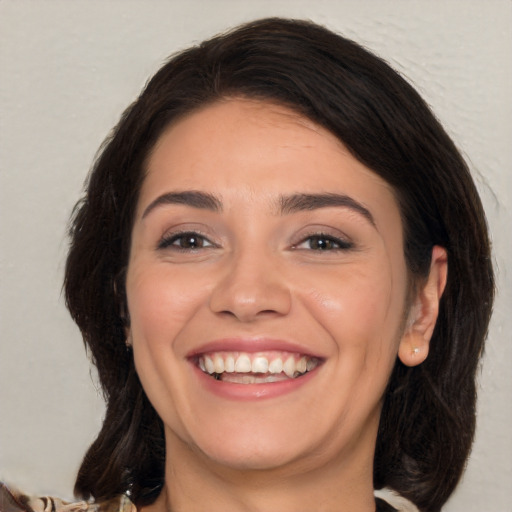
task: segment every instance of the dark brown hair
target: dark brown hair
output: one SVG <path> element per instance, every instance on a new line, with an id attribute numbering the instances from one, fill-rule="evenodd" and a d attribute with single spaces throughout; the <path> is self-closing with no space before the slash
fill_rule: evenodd
<path id="1" fill-rule="evenodd" d="M 203 106 L 225 97 L 243 97 L 273 101 L 289 107 L 334 133 L 357 159 L 393 186 L 398 199 L 404 226 L 404 251 L 411 275 L 420 279 L 428 274 L 433 245 L 446 247 L 449 261 L 448 280 L 427 361 L 410 369 L 397 360 L 384 400 L 374 463 L 374 486 L 390 486 L 428 512 L 440 510 L 459 480 L 470 450 L 475 428 L 475 378 L 492 308 L 494 285 L 487 228 L 482 206 L 467 166 L 445 131 L 416 91 L 385 62 L 353 42 L 310 22 L 279 19 L 268 19 L 252 22 L 176 55 L 158 71 L 135 102 L 127 110 L 103 146 L 88 180 L 85 196 L 75 209 L 70 230 L 71 242 L 64 281 L 67 304 L 82 333 L 95 365 L 108 404 L 102 431 L 85 456 L 74 488 L 78 495 L 102 500 L 129 490 L 136 505 L 151 503 L 163 484 L 165 452 L 162 424 L 140 385 L 130 353 L 125 348 L 126 305 L 124 284 L 134 212 L 145 171 L 145 160 L 167 125 Z"/>

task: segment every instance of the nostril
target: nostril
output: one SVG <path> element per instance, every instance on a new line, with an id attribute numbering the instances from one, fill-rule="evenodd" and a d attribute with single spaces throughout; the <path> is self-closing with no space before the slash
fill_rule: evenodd
<path id="1" fill-rule="evenodd" d="M 230 310 L 225 309 L 215 313 L 222 316 L 236 318 L 242 321 L 249 322 L 258 318 L 272 316 L 282 314 L 277 311 L 271 309 L 259 310 L 253 310 L 247 309 L 243 310 L 239 309 L 235 310 Z"/>

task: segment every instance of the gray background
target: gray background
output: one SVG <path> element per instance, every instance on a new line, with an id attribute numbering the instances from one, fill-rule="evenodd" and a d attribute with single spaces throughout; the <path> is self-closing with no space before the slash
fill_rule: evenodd
<path id="1" fill-rule="evenodd" d="M 77 331 L 61 302 L 61 277 L 66 248 L 65 226 L 98 146 L 130 101 L 169 54 L 238 23 L 258 17 L 276 15 L 311 18 L 370 47 L 405 74 L 424 95 L 468 159 L 486 206 L 494 245 L 499 291 L 481 378 L 477 439 L 465 478 L 445 510 L 452 512 L 512 511 L 512 380 L 510 368 L 512 359 L 512 277 L 507 265 L 511 261 L 512 189 L 512 2 L 508 0 L 385 0 L 381 1 L 303 0 L 72 1 L 0 0 L 0 477 L 31 492 L 71 496 L 73 481 L 80 459 L 100 426 L 104 407 Z"/>

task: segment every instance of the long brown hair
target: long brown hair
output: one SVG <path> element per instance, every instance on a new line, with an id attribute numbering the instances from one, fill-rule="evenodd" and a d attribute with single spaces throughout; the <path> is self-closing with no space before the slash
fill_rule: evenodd
<path id="1" fill-rule="evenodd" d="M 79 326 L 96 367 L 108 407 L 101 431 L 85 456 L 74 488 L 78 495 L 102 500 L 130 490 L 133 501 L 139 505 L 150 503 L 158 495 L 164 478 L 165 449 L 162 424 L 140 385 L 130 353 L 125 348 L 125 327 L 129 321 L 124 286 L 133 218 L 148 155 L 164 129 L 177 119 L 221 98 L 235 96 L 279 102 L 332 131 L 359 160 L 392 185 L 398 199 L 404 227 L 404 250 L 410 273 L 419 279 L 428 273 L 433 244 L 445 247 L 449 258 L 448 280 L 427 360 L 419 366 L 408 369 L 397 360 L 385 394 L 374 462 L 374 487 L 390 486 L 412 501 L 423 511 L 438 511 L 451 494 L 462 473 L 472 443 L 475 426 L 475 376 L 491 312 L 494 290 L 489 240 L 483 209 L 468 168 L 449 137 L 416 91 L 385 62 L 353 42 L 310 22 L 279 19 L 266 19 L 250 23 L 175 55 L 158 71 L 135 102 L 127 109 L 103 147 L 88 179 L 85 195 L 74 211 L 70 229 L 71 243 L 66 267 L 65 291 L 68 308 Z"/>

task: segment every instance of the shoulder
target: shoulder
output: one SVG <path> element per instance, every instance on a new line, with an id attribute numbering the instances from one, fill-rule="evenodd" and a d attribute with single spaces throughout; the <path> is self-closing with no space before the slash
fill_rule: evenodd
<path id="1" fill-rule="evenodd" d="M 84 501 L 70 502 L 62 500 L 59 498 L 47 496 L 39 497 L 30 496 L 23 493 L 12 487 L 8 487 L 0 481 L 0 512 L 137 512 L 136 508 L 127 497 L 123 495 L 107 501 L 99 503 L 95 503 Z"/>

